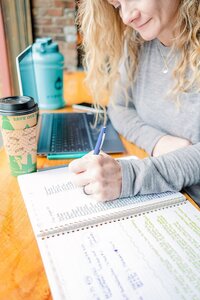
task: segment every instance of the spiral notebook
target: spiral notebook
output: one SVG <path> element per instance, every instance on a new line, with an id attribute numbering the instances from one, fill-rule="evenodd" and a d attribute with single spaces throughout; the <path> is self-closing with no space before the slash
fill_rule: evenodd
<path id="1" fill-rule="evenodd" d="M 199 261 L 200 251 L 200 218 L 198 210 L 189 203 L 181 193 L 165 193 L 125 198 L 103 203 L 98 202 L 86 196 L 81 189 L 74 186 L 70 180 L 71 175 L 66 167 L 52 170 L 24 175 L 18 177 L 19 184 L 39 248 L 49 283 L 53 299 L 58 300 L 65 299 L 69 300 L 112 299 L 116 300 L 127 299 L 200 299 L 200 265 Z"/>

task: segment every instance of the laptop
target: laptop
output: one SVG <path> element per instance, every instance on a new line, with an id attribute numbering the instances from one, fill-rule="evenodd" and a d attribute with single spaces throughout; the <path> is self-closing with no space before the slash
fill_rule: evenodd
<path id="1" fill-rule="evenodd" d="M 40 114 L 39 120 L 38 155 L 45 156 L 50 159 L 60 159 L 77 158 L 82 156 L 94 149 L 100 129 L 103 125 L 103 116 L 100 117 L 96 127 L 94 125 L 96 114 L 88 112 L 61 113 L 44 113 Z M 17 56 L 16 61 L 17 71 L 19 84 L 20 94 L 26 96 L 32 96 L 36 102 L 39 103 L 35 74 L 32 47 L 32 45 L 28 47 L 21 53 Z M 106 131 L 106 135 L 102 149 L 105 153 L 121 153 L 125 151 L 124 147 L 117 133 L 113 127 L 109 119 L 107 117 Z"/>

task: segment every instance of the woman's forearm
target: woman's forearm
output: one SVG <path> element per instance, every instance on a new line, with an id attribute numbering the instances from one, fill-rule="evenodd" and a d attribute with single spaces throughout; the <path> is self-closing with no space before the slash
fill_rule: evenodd
<path id="1" fill-rule="evenodd" d="M 120 161 L 119 162 L 121 166 L 122 174 L 122 188 L 121 197 L 132 195 L 143 194 L 156 193 L 170 191 L 179 191 L 185 187 L 194 185 L 200 183 L 200 143 L 190 146 L 156 157 L 150 157 L 142 160 Z"/>

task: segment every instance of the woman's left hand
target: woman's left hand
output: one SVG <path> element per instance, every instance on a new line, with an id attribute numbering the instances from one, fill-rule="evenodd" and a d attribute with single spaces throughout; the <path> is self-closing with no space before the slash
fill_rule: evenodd
<path id="1" fill-rule="evenodd" d="M 72 161 L 69 165 L 69 170 L 75 174 L 72 179 L 74 184 L 80 187 L 82 186 L 84 188 L 84 192 L 88 195 L 90 195 L 98 201 L 102 201 L 113 200 L 119 197 L 121 192 L 122 179 L 121 168 L 118 162 L 114 159 L 108 155 L 101 151 L 100 155 L 95 155 L 91 152 L 83 157 L 79 159 Z"/>

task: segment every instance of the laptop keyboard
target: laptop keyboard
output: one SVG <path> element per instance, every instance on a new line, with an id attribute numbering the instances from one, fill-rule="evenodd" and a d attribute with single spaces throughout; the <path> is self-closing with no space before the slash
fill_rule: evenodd
<path id="1" fill-rule="evenodd" d="M 59 153 L 60 152 L 87 152 L 91 150 L 90 142 L 88 137 L 87 130 L 85 124 L 84 117 L 80 118 L 80 114 L 78 118 L 76 114 L 70 116 L 70 119 L 68 119 L 67 114 L 59 114 L 59 116 L 55 113 L 53 122 L 52 135 L 51 152 Z M 70 121 L 70 125 L 69 127 L 69 123 Z"/>

